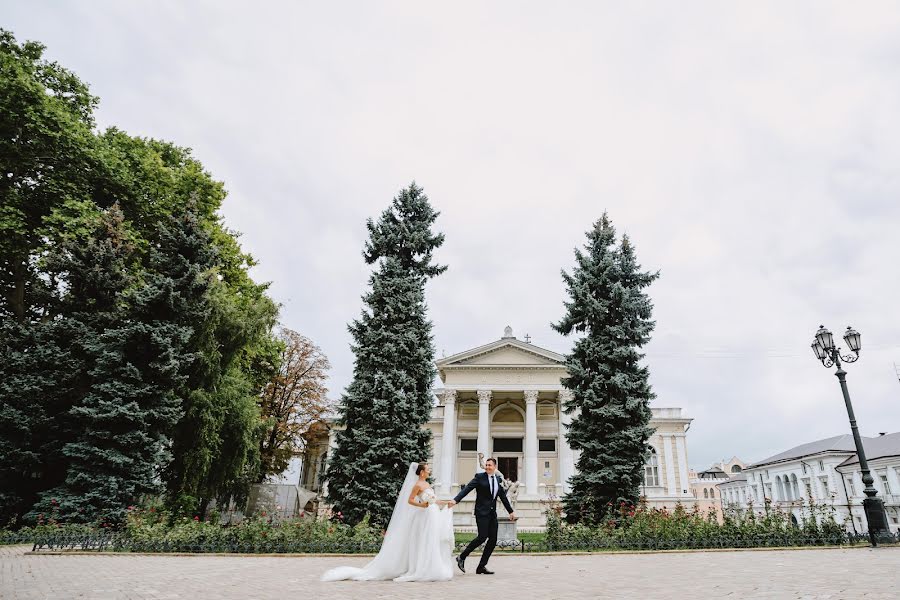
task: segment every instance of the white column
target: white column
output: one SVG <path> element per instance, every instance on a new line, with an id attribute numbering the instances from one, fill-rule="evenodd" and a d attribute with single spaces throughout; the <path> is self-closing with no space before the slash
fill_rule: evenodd
<path id="1" fill-rule="evenodd" d="M 478 422 L 477 452 L 482 453 L 486 459 L 490 456 L 490 404 L 492 394 L 490 390 L 478 390 L 477 393 L 479 403 Z M 484 471 L 478 466 L 478 472 Z"/>
<path id="2" fill-rule="evenodd" d="M 525 475 L 526 495 L 533 497 L 537 495 L 538 488 L 537 483 L 538 478 L 537 451 L 538 444 L 537 440 L 536 405 L 539 393 L 535 390 L 528 390 L 524 392 L 526 406 L 524 458 Z"/>
<path id="3" fill-rule="evenodd" d="M 675 463 L 673 453 L 673 436 L 670 434 L 661 434 L 661 445 L 663 449 L 663 454 L 661 458 L 665 461 L 665 466 L 667 477 L 667 490 L 669 496 L 675 496 L 677 491 L 675 485 Z"/>
<path id="4" fill-rule="evenodd" d="M 564 494 L 569 492 L 569 485 L 568 481 L 574 473 L 574 455 L 570 446 L 565 436 L 568 430 L 568 426 L 572 420 L 572 415 L 563 413 L 563 406 L 570 401 L 572 394 L 570 390 L 561 390 L 558 395 L 559 411 L 559 466 L 560 488 Z"/>
<path id="5" fill-rule="evenodd" d="M 687 495 L 690 490 L 688 475 L 686 444 L 686 435 L 682 432 L 675 435 L 676 448 L 678 455 L 678 459 L 679 475 L 681 483 L 681 487 L 678 491 L 679 496 Z"/>
<path id="6" fill-rule="evenodd" d="M 336 434 L 336 430 L 333 425 L 329 430 L 329 438 L 325 468 L 327 468 L 327 463 L 333 460 L 337 447 Z M 323 476 L 321 490 L 319 495 L 323 498 L 328 494 L 328 480 Z"/>
<path id="7" fill-rule="evenodd" d="M 443 435 L 435 435 L 433 439 L 434 445 L 434 452 L 431 464 L 434 475 L 435 473 L 435 478 L 438 483 L 442 483 L 441 470 L 443 467 Z M 436 488 L 436 493 L 440 490 Z"/>
<path id="8" fill-rule="evenodd" d="M 440 479 L 442 494 L 450 495 L 453 480 L 453 464 L 457 455 L 455 404 L 456 400 L 456 390 L 444 390 L 443 397 L 443 407 L 444 405 L 442 440 L 443 444 L 441 458 Z"/>

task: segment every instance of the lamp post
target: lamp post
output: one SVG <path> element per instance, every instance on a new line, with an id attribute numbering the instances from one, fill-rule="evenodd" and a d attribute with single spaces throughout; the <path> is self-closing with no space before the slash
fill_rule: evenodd
<path id="1" fill-rule="evenodd" d="M 870 542 L 873 547 L 877 545 L 877 534 L 888 529 L 886 513 L 881 499 L 876 497 L 878 492 L 874 487 L 874 479 L 871 475 L 846 384 L 846 373 L 843 369 L 842 362 L 851 363 L 858 360 L 861 346 L 861 335 L 848 326 L 843 339 L 853 354 L 841 355 L 840 348 L 835 345 L 832 333 L 822 325 L 816 333 L 811 346 L 817 359 L 827 368 L 837 366 L 836 376 L 839 380 L 849 419 L 861 471 L 866 497 L 863 502 Z"/>

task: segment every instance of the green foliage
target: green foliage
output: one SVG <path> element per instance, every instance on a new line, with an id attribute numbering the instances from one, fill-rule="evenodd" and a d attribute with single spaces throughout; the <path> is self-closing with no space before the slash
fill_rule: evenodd
<path id="1" fill-rule="evenodd" d="M 41 278 L 35 267 L 35 251 L 43 242 L 41 232 L 45 219 L 61 207 L 82 201 L 89 197 L 98 168 L 96 139 L 92 132 L 94 124 L 92 113 L 98 101 L 74 74 L 58 65 L 42 59 L 44 47 L 35 41 L 18 44 L 10 32 L 0 29 L 0 156 L 3 162 L 4 176 L 0 180 L 0 319 L 13 318 L 21 322 L 42 317 L 40 300 L 52 292 L 51 282 Z"/>
<path id="2" fill-rule="evenodd" d="M 67 415 L 75 434 L 61 449 L 67 463 L 64 483 L 41 492 L 40 499 L 29 514 L 48 511 L 50 498 L 57 498 L 65 511 L 80 514 L 80 520 L 91 522 L 99 520 L 121 521 L 125 512 L 121 509 L 141 496 L 158 492 L 157 466 L 163 461 L 168 432 L 178 418 L 179 401 L 174 393 L 186 358 L 183 351 L 191 329 L 175 322 L 180 300 L 174 280 L 158 272 L 148 274 L 141 283 L 133 280 L 135 274 L 128 268 L 133 249 L 123 231 L 122 214 L 114 206 L 98 225 L 98 233 L 87 240 L 63 243 L 51 262 L 57 266 L 68 291 L 61 303 L 74 305 L 67 313 L 67 320 L 77 324 L 84 334 L 73 350 L 86 358 L 88 385 L 85 395 L 75 400 Z M 155 249 L 156 261 L 163 262 L 170 248 Z"/>
<path id="3" fill-rule="evenodd" d="M 311 544 L 318 543 L 338 544 L 350 542 L 371 546 L 380 544 L 381 534 L 365 520 L 354 526 L 311 517 L 279 520 L 263 516 L 245 519 L 236 525 L 224 526 L 211 521 L 201 521 L 197 518 L 180 517 L 172 519 L 169 514 L 136 509 L 129 512 L 124 531 L 131 545 L 138 548 L 162 545 L 170 551 L 196 551 L 199 546 L 224 549 L 233 548 L 243 551 L 264 551 L 268 547 L 307 543 Z"/>
<path id="4" fill-rule="evenodd" d="M 337 447 L 327 466 L 328 500 L 334 511 L 342 513 L 349 523 L 358 523 L 369 515 L 376 526 L 386 526 L 409 462 L 428 460 L 430 433 L 423 427 L 430 416 L 433 403 L 431 388 L 435 375 L 433 342 L 425 305 L 424 286 L 427 279 L 443 272 L 447 268 L 433 263 L 432 252 L 443 243 L 443 235 L 432 233 L 431 228 L 438 215 L 432 208 L 422 190 L 413 183 L 399 194 L 377 222 L 368 221 L 370 236 L 364 255 L 367 263 L 379 263 L 369 281 L 370 289 L 363 298 L 366 307 L 361 316 L 350 325 L 355 357 L 354 375 L 340 406 L 340 423 L 345 427 L 336 433 Z"/>
<path id="5" fill-rule="evenodd" d="M 10 32 L 0 30 L 0 152 L 6 177 L 0 179 L 0 478 L 0 520 L 25 516 L 34 523 L 55 498 L 74 521 L 122 521 L 125 506 L 145 494 L 156 494 L 162 481 L 174 507 L 191 497 L 195 511 L 220 495 L 240 497 L 258 476 L 259 391 L 278 366 L 272 332 L 278 308 L 247 272 L 254 263 L 216 214 L 226 193 L 187 149 L 162 141 L 130 136 L 115 128 L 95 133 L 93 115 L 97 100 L 74 74 L 42 58 L 43 46 L 32 42 L 18 44 Z"/>
<path id="6" fill-rule="evenodd" d="M 607 505 L 602 521 L 594 525 L 580 523 L 568 524 L 564 518 L 564 509 L 557 501 L 546 502 L 545 513 L 547 519 L 546 542 L 551 550 L 572 549 L 586 550 L 603 549 L 750 547 L 776 547 L 798 545 L 839 545 L 847 542 L 846 531 L 836 522 L 834 506 L 806 502 L 802 508 L 803 519 L 800 525 L 792 524 L 790 513 L 767 505 L 761 510 L 751 505 L 729 508 L 721 522 L 713 509 L 704 514 L 695 507 L 689 510 L 679 503 L 671 511 L 664 508 L 650 508 L 642 503 L 636 506 L 625 503 Z"/>
<path id="7" fill-rule="evenodd" d="M 649 341 L 653 326 L 651 301 L 644 291 L 659 275 L 641 271 L 627 235 L 617 247 L 615 230 L 605 212 L 588 233 L 584 252 L 575 249 L 576 264 L 571 274 L 562 273 L 569 298 L 565 303 L 566 313 L 553 328 L 565 335 L 579 334 L 566 363 L 569 376 L 561 383 L 573 393 L 563 409 L 574 416 L 566 434 L 570 446 L 579 452 L 575 475 L 570 480 L 571 490 L 565 499 L 567 519 L 571 522 L 599 523 L 608 504 L 635 503 L 638 499 L 648 441 L 653 430 L 648 426 L 651 416 L 649 402 L 655 397 L 650 387 L 648 369 L 640 364 L 643 355 L 637 350 Z"/>

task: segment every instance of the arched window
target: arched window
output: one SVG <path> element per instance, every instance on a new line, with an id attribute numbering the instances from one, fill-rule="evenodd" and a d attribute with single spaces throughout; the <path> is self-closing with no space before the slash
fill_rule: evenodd
<path id="1" fill-rule="evenodd" d="M 792 496 L 795 501 L 801 499 L 801 495 L 797 475 L 792 473 L 791 478 Z"/>
<path id="2" fill-rule="evenodd" d="M 706 488 L 704 488 L 703 495 L 704 493 L 704 498 L 709 498 L 708 489 Z"/>
<path id="3" fill-rule="evenodd" d="M 730 469 L 732 473 L 738 473 L 742 472 L 742 467 L 739 465 L 735 464 Z"/>
<path id="4" fill-rule="evenodd" d="M 645 465 L 644 484 L 647 486 L 658 486 L 660 485 L 658 456 L 656 450 L 650 445 L 645 461 Z"/>
<path id="5" fill-rule="evenodd" d="M 780 501 L 786 500 L 786 498 L 783 484 L 780 476 L 776 476 L 775 480 L 776 486 L 776 496 L 775 500 Z"/>

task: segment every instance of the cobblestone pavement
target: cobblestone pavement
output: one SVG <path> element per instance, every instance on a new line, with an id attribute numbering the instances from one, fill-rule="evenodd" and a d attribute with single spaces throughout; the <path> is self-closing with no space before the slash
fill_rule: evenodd
<path id="1" fill-rule="evenodd" d="M 320 583 L 317 579 L 324 570 L 337 565 L 363 565 L 367 557 L 82 555 L 28 555 L 25 547 L 0 547 L 0 598 L 5 600 L 89 598 L 94 599 L 264 599 L 393 598 L 441 600 L 445 598 L 511 597 L 526 600 L 545 598 L 705 598 L 790 598 L 795 599 L 900 598 L 900 548 L 818 549 L 814 550 L 529 556 L 494 556 L 490 565 L 496 576 L 474 575 L 475 559 L 469 559 L 469 575 L 458 574 L 451 582 L 431 583 L 355 582 Z"/>

